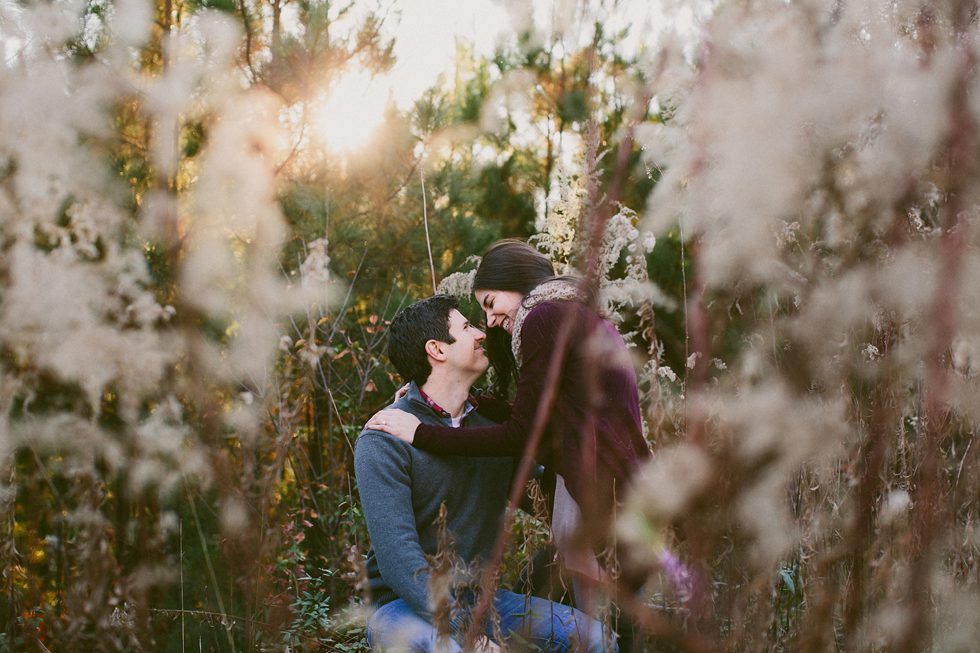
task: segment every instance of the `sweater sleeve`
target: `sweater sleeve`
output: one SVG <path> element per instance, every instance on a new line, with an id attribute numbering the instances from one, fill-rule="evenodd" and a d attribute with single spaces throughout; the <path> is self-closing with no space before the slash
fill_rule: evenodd
<path id="1" fill-rule="evenodd" d="M 401 599 L 405 600 L 416 614 L 426 619 L 433 618 L 428 603 L 429 568 L 419 541 L 413 506 L 410 477 L 411 467 L 410 452 L 402 443 L 381 432 L 367 431 L 358 438 L 355 450 L 355 470 L 362 508 L 381 576 L 385 582 Z"/>
<path id="2" fill-rule="evenodd" d="M 415 431 L 414 446 L 435 453 L 449 455 L 488 456 L 521 455 L 532 428 L 536 411 L 543 393 L 548 368 L 555 345 L 561 314 L 560 308 L 552 303 L 544 303 L 534 308 L 527 316 L 521 331 L 523 360 L 520 370 L 515 399 L 510 416 L 505 422 L 490 426 L 457 428 L 420 424 Z"/>

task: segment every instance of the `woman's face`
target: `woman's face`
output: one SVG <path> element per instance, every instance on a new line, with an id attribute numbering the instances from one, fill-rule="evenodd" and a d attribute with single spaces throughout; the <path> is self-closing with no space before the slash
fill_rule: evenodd
<path id="1" fill-rule="evenodd" d="M 510 291 L 479 289 L 474 292 L 476 299 L 486 314 L 487 328 L 501 327 L 509 333 L 513 335 L 513 326 L 517 311 L 523 299 L 523 295 L 515 291 Z"/>

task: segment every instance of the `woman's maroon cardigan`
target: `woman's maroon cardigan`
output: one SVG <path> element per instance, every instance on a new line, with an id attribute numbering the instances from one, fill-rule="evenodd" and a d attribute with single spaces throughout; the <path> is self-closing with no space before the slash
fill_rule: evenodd
<path id="1" fill-rule="evenodd" d="M 531 455 L 547 468 L 563 477 L 571 495 L 580 505 L 585 520 L 596 519 L 605 522 L 613 515 L 615 504 L 620 501 L 633 472 L 650 454 L 642 430 L 636 377 L 626 345 L 616 328 L 586 305 L 575 301 L 546 301 L 529 310 L 521 329 L 522 359 L 514 404 L 508 420 L 493 426 L 454 428 L 421 424 L 415 432 L 414 446 L 439 454 L 478 456 L 521 455 L 530 436 L 536 411 L 544 390 L 549 365 L 563 321 L 571 320 L 571 331 L 553 405 L 538 447 Z"/>

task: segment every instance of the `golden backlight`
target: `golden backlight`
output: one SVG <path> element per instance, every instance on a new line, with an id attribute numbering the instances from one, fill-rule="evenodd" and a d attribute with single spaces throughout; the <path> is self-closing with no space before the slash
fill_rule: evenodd
<path id="1" fill-rule="evenodd" d="M 372 76 L 362 69 L 356 67 L 337 80 L 319 102 L 314 119 L 314 126 L 327 148 L 334 152 L 353 153 L 365 146 L 381 125 L 389 99 L 389 85 L 381 78 Z"/>

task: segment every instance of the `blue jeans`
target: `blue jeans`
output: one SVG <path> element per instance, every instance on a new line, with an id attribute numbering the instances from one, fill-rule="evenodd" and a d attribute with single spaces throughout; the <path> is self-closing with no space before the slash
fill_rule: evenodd
<path id="1" fill-rule="evenodd" d="M 499 589 L 494 596 L 494 607 L 500 620 L 499 629 L 506 643 L 533 645 L 535 650 L 559 652 L 584 651 L 591 653 L 616 653 L 618 649 L 611 633 L 601 623 L 582 612 L 568 606 L 537 597 L 533 597 Z M 441 648 L 437 648 L 436 630 L 433 625 L 416 614 L 405 601 L 398 599 L 379 607 L 367 621 L 367 641 L 374 649 L 384 651 L 410 651 L 414 653 L 429 653 L 437 651 L 458 652 L 462 649 L 457 641 L 449 640 L 441 643 Z M 488 620 L 483 633 L 495 641 L 492 624 Z M 463 638 L 460 632 L 455 639 Z"/>

